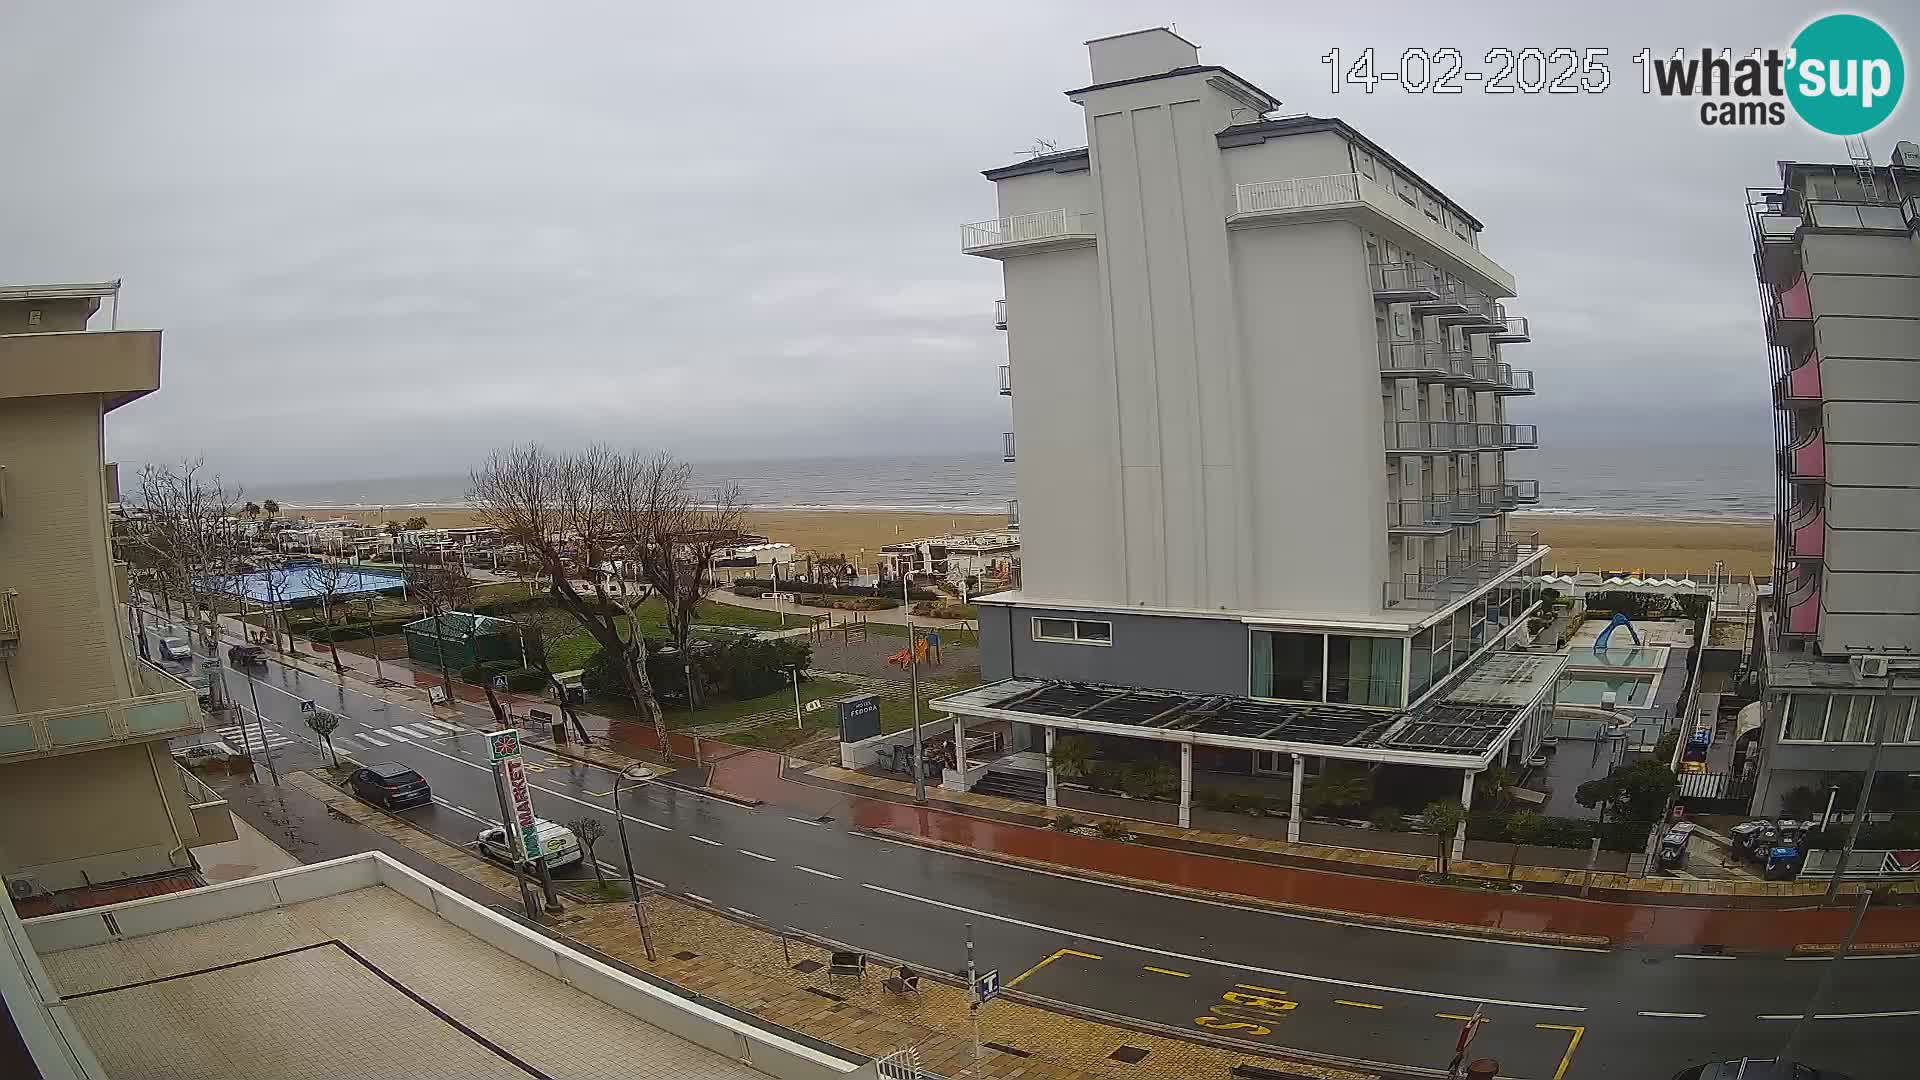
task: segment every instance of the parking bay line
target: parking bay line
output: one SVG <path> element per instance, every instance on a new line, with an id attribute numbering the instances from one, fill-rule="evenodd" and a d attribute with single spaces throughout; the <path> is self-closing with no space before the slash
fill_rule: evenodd
<path id="1" fill-rule="evenodd" d="M 834 880 L 843 880 L 841 876 L 799 864 L 794 864 L 795 869 L 809 874 Z"/>
<path id="2" fill-rule="evenodd" d="M 758 860 L 769 862 L 779 862 L 776 858 L 759 853 L 746 849 L 736 849 L 739 853 Z"/>
<path id="3" fill-rule="evenodd" d="M 1073 956 L 1100 961 L 1103 956 L 1071 949 L 1062 948 L 1057 950 L 1005 984 L 1005 988 L 1012 988 L 1064 956 Z"/>
<path id="4" fill-rule="evenodd" d="M 1231 969 L 1325 984 L 1437 999 L 1572 1013 L 1586 1012 L 1588 1007 L 1569 1005 L 1521 1001 L 1389 986 L 1242 964 L 1152 947 L 1063 929 L 927 898 L 869 883 L 862 883 L 862 888 L 888 895 L 1068 938 L 1100 943 L 1144 953 Z"/>
<path id="5" fill-rule="evenodd" d="M 1704 1019 L 1707 1014 L 1695 1012 L 1642 1011 L 1637 1014 L 1644 1017 L 1692 1019 Z"/>

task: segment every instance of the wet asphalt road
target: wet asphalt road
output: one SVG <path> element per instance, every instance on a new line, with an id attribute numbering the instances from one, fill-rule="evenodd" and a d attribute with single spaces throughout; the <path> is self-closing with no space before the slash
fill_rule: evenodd
<path id="1" fill-rule="evenodd" d="M 1717 1057 L 1775 1054 L 1785 1044 L 1829 960 L 1696 956 L 1513 943 L 1351 924 L 1168 896 L 931 851 L 849 829 L 843 821 L 804 821 L 773 805 L 753 809 L 677 788 L 628 782 L 620 793 L 637 874 L 657 885 L 773 926 L 791 926 L 931 968 L 961 970 L 965 923 L 972 922 L 981 966 L 1026 991 L 1154 1022 L 1400 1067 L 1445 1068 L 1463 1017 L 1481 1006 L 1489 1017 L 1474 1052 L 1501 1059 L 1505 1076 L 1544 1080 L 1578 1077 L 1666 1077 L 1689 1064 Z M 481 708 L 450 722 L 271 662 L 253 681 L 270 746 L 283 767 L 308 768 L 326 761 L 300 717 L 305 697 L 344 717 L 334 746 L 361 762 L 400 761 L 429 778 L 436 802 L 402 815 L 441 837 L 465 841 L 500 816 L 480 731 L 491 726 Z M 1866 1080 L 1913 1075 L 1905 1046 L 1920 1029 L 1920 955 L 1839 961 L 1831 995 L 1808 1026 L 1800 1058 Z M 552 820 L 598 815 L 608 831 L 595 852 L 609 872 L 624 873 L 611 797 L 614 774 L 605 768 L 529 751 L 536 812 Z M 251 724 L 253 704 L 238 672 L 226 675 Z M 583 865 L 562 876 L 591 876 Z"/>

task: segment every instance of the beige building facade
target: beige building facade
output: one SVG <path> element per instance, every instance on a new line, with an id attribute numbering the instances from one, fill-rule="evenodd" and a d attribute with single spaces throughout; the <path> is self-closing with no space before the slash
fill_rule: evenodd
<path id="1" fill-rule="evenodd" d="M 104 422 L 111 411 L 159 388 L 160 331 L 89 328 L 104 301 L 117 301 L 118 283 L 0 287 L 0 872 L 17 900 L 157 876 L 191 874 L 191 847 L 234 838 L 226 806 L 173 762 L 168 740 L 204 730 L 205 718 L 193 688 L 131 653 L 123 630 L 124 568 L 113 559 L 108 508 L 116 481 L 104 458 Z"/>

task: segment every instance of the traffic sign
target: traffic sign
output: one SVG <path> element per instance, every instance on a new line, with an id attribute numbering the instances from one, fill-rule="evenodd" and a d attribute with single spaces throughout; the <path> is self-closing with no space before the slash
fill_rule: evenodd
<path id="1" fill-rule="evenodd" d="M 300 702 L 300 708 L 302 713 L 308 715 L 314 714 L 317 710 L 316 702 L 312 699 L 302 699 Z"/>
<path id="2" fill-rule="evenodd" d="M 823 706 L 823 702 L 817 699 L 806 702 L 803 711 L 810 712 L 816 711 Z"/>
<path id="3" fill-rule="evenodd" d="M 492 688 L 496 691 L 503 692 L 508 689 L 508 680 L 503 676 L 495 676 L 492 681 Z"/>
<path id="4" fill-rule="evenodd" d="M 1000 989 L 1000 974 L 998 969 L 993 969 L 978 975 L 974 986 L 977 1003 L 983 1004 L 990 1000 L 997 995 Z"/>

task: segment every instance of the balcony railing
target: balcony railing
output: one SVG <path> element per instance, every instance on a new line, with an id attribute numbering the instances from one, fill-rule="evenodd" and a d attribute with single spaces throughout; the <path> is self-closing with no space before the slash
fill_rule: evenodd
<path id="1" fill-rule="evenodd" d="M 1433 267 L 1419 262 L 1375 263 L 1370 268 L 1375 299 L 1388 303 L 1429 300 L 1438 298 L 1442 275 Z"/>
<path id="2" fill-rule="evenodd" d="M 1523 505 L 1529 505 L 1537 503 L 1539 499 L 1539 480 L 1509 480 L 1495 488 L 1483 488 L 1483 501 L 1487 492 L 1497 491 L 1499 505 L 1504 510 L 1511 510 Z"/>
<path id="3" fill-rule="evenodd" d="M 1019 502 L 1016 498 L 1007 502 L 1007 526 L 1009 530 L 1016 531 L 1020 528 L 1020 515 Z"/>
<path id="4" fill-rule="evenodd" d="M 1519 369 L 1506 364 L 1500 364 L 1493 389 L 1496 394 L 1513 396 L 1522 395 L 1530 395 L 1534 393 L 1534 373 L 1528 369 Z"/>
<path id="5" fill-rule="evenodd" d="M 1423 213 L 1377 181 L 1356 172 L 1282 179 L 1237 185 L 1234 201 L 1238 215 L 1311 212 L 1361 206 L 1388 220 L 1429 246 L 1432 250 L 1495 287 L 1499 295 L 1512 295 L 1514 284 L 1510 274 L 1468 241 Z"/>
<path id="6" fill-rule="evenodd" d="M 1504 326 L 1504 315 L 1495 313 L 1499 307 L 1491 298 L 1476 290 L 1463 287 L 1458 297 L 1460 311 L 1438 313 L 1438 321 L 1443 325 L 1455 325 L 1469 333 L 1489 332 Z"/>
<path id="7" fill-rule="evenodd" d="M 1053 246 L 1059 244 L 1091 240 L 1094 236 L 1095 214 L 1061 208 L 1020 214 L 968 224 L 961 226 L 962 248 L 964 252 L 976 252 L 1019 245 Z"/>
<path id="8" fill-rule="evenodd" d="M 150 740 L 202 732 L 206 727 L 197 692 L 182 681 L 144 661 L 137 661 L 135 675 L 144 693 L 132 697 L 67 708 L 0 716 L 0 761 L 36 754 L 78 752 L 115 744 Z"/>
<path id="9" fill-rule="evenodd" d="M 1447 535 L 1454 526 L 1452 514 L 1451 497 L 1434 496 L 1416 499 L 1391 500 L 1387 503 L 1389 532 L 1398 534 Z"/>
<path id="10" fill-rule="evenodd" d="M 1409 308 L 1414 314 L 1452 319 L 1465 315 L 1468 310 L 1465 300 L 1467 288 L 1458 281 L 1444 279 L 1437 282 L 1432 296 L 1414 300 Z"/>
<path id="11" fill-rule="evenodd" d="M 238 839 L 226 799 L 185 768 L 176 764 L 176 773 L 196 836 L 191 845 L 197 847 Z"/>
<path id="12" fill-rule="evenodd" d="M 1491 341 L 1499 343 L 1520 343 L 1530 341 L 1530 331 L 1527 318 L 1522 316 L 1505 315 L 1503 328 L 1494 331 L 1490 336 Z"/>
<path id="13" fill-rule="evenodd" d="M 1378 348 L 1381 372 L 1384 377 L 1420 379 L 1424 381 L 1465 381 L 1469 367 L 1468 353 L 1450 350 L 1439 341 L 1405 341 L 1380 342 Z"/>
<path id="14" fill-rule="evenodd" d="M 1784 451 L 1789 479 L 1799 481 L 1814 481 L 1825 479 L 1825 450 L 1823 433 L 1815 432 L 1812 436 L 1789 447 Z"/>
<path id="15" fill-rule="evenodd" d="M 997 299 L 994 304 L 994 328 L 1003 331 L 1007 329 L 1007 303 L 1005 299 Z"/>
<path id="16" fill-rule="evenodd" d="M 1823 558 L 1826 527 L 1823 505 L 1797 504 L 1788 514 L 1789 537 L 1788 550 L 1791 556 L 1797 558 Z"/>
<path id="17" fill-rule="evenodd" d="M 999 394 L 1010 396 L 1013 388 L 1011 370 L 1011 365 L 999 365 L 1000 381 Z"/>
<path id="18" fill-rule="evenodd" d="M 1775 382 L 1774 389 L 1776 407 L 1793 408 L 1819 404 L 1823 398 L 1821 375 L 1821 358 L 1817 351 L 1809 353 L 1807 361 L 1788 371 Z"/>
<path id="19" fill-rule="evenodd" d="M 0 591 L 0 659 L 14 655 L 19 640 L 20 632 L 14 596 L 11 591 Z"/>
<path id="20" fill-rule="evenodd" d="M 1536 425 L 1525 425 L 1448 421 L 1398 421 L 1388 425 L 1386 447 L 1388 453 L 1429 453 L 1489 451 L 1534 448 L 1538 445 Z"/>
<path id="21" fill-rule="evenodd" d="M 1469 594 L 1534 557 L 1540 550 L 1537 534 L 1500 534 L 1494 543 L 1472 546 L 1459 556 L 1442 560 L 1383 583 L 1382 598 L 1384 607 L 1436 608 Z"/>
<path id="22" fill-rule="evenodd" d="M 1004 454 L 1002 459 L 1006 462 L 1016 462 L 1015 443 L 1015 433 L 1006 431 L 1003 435 Z"/>

